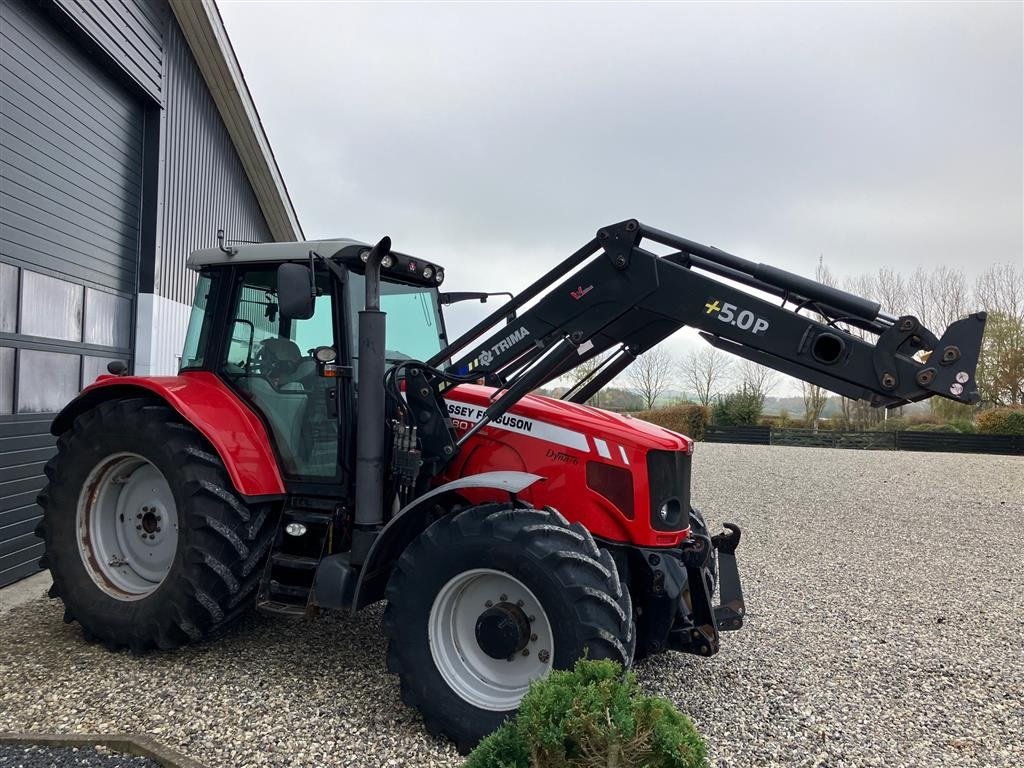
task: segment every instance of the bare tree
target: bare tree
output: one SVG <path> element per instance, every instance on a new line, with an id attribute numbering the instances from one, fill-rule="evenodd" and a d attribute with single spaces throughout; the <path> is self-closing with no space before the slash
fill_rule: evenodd
<path id="1" fill-rule="evenodd" d="M 927 328 L 939 335 L 950 323 L 968 314 L 969 291 L 964 273 L 960 270 L 941 266 L 926 269 L 919 267 L 913 273 L 906 286 L 909 312 L 919 319 Z"/>
<path id="2" fill-rule="evenodd" d="M 870 281 L 870 292 L 866 292 L 862 295 L 880 302 L 883 311 L 894 316 L 899 316 L 907 313 L 908 301 L 908 294 L 906 281 L 901 274 L 891 269 L 882 267 L 878 270 Z"/>
<path id="3" fill-rule="evenodd" d="M 816 385 L 805 382 L 801 382 L 801 386 L 804 404 L 805 414 L 805 418 L 808 424 L 816 429 L 818 420 L 827 403 L 829 395 L 828 391 Z"/>
<path id="4" fill-rule="evenodd" d="M 706 344 L 688 355 L 683 362 L 682 371 L 685 380 L 694 391 L 700 404 L 707 407 L 726 385 L 727 375 L 732 362 L 728 355 L 715 347 Z"/>
<path id="5" fill-rule="evenodd" d="M 743 388 L 759 397 L 762 401 L 771 394 L 772 390 L 777 386 L 779 375 L 775 370 L 749 360 L 743 360 L 739 367 L 739 377 Z"/>
<path id="6" fill-rule="evenodd" d="M 1010 264 L 995 265 L 980 276 L 975 283 L 975 302 L 989 314 L 976 376 L 984 403 L 991 405 L 1024 405 L 1024 270 Z"/>
<path id="7" fill-rule="evenodd" d="M 590 377 L 603 363 L 609 355 L 609 353 L 596 355 L 577 366 L 564 375 L 564 379 L 569 381 L 570 386 L 574 386 L 579 384 Z M 588 401 L 596 407 L 601 407 L 601 391 L 599 391 Z"/>
<path id="8" fill-rule="evenodd" d="M 1003 314 L 1024 324 L 1024 271 L 1021 267 L 1007 263 L 995 265 L 976 279 L 974 295 L 975 303 L 987 311 Z"/>
<path id="9" fill-rule="evenodd" d="M 657 346 L 641 355 L 631 365 L 627 373 L 627 378 L 629 391 L 639 397 L 647 410 L 652 409 L 659 396 L 670 386 L 677 363 L 670 353 L 661 346 Z"/>

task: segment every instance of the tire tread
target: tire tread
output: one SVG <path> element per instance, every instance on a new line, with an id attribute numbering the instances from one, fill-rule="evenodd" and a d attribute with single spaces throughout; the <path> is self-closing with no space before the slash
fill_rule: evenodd
<path id="1" fill-rule="evenodd" d="M 253 606 L 261 571 L 275 532 L 276 517 L 268 503 L 248 504 L 236 493 L 222 461 L 204 437 L 167 405 L 150 397 L 106 401 L 77 416 L 70 429 L 57 438 L 58 453 L 48 461 L 44 470 L 48 482 L 37 498 L 44 515 L 36 531 L 46 542 L 46 558 L 55 581 L 48 594 L 65 602 L 64 622 L 79 622 L 86 640 L 95 640 L 113 648 L 128 648 L 138 654 L 154 648 L 166 650 L 221 634 Z M 165 603 L 154 618 L 128 626 L 115 626 L 95 616 L 89 604 L 78 604 L 61 562 L 50 552 L 56 536 L 73 535 L 73 501 L 79 491 L 64 484 L 64 468 L 74 465 L 80 452 L 88 448 L 100 435 L 114 443 L 121 434 L 144 435 L 171 453 L 177 473 L 170 483 L 180 489 L 179 530 L 188 529 L 188 545 L 183 557 L 167 579 L 174 579 L 174 589 L 165 591 L 163 586 L 142 600 L 159 600 Z M 72 515 L 70 526 L 65 516 Z"/>

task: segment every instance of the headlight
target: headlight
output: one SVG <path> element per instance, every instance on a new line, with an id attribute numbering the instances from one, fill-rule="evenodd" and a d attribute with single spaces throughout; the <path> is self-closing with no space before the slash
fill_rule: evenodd
<path id="1" fill-rule="evenodd" d="M 686 527 L 681 525 L 682 519 L 682 505 L 678 499 L 674 497 L 664 502 L 659 508 L 657 513 L 659 520 L 665 528 L 670 528 L 674 529 L 684 527 Z"/>

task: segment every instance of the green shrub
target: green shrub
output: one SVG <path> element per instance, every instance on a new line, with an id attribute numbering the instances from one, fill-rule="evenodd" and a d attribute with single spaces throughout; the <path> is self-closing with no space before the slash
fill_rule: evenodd
<path id="1" fill-rule="evenodd" d="M 953 425 L 949 424 L 921 423 L 923 424 L 914 424 L 907 426 L 905 431 L 926 432 L 957 433 L 958 431 Z"/>
<path id="2" fill-rule="evenodd" d="M 483 740 L 468 758 L 464 768 L 603 768 L 608 765 L 623 768 L 696 768 L 705 764 L 707 749 L 689 718 L 679 712 L 666 700 L 643 696 L 632 673 L 623 674 L 620 664 L 610 661 L 579 660 L 573 671 L 554 671 L 545 679 L 532 684 L 522 703 L 517 717 Z"/>
<path id="3" fill-rule="evenodd" d="M 703 406 L 691 404 L 684 404 L 638 412 L 635 417 L 687 436 L 695 440 L 702 440 L 704 436 L 704 431 L 708 421 L 708 410 Z"/>
<path id="4" fill-rule="evenodd" d="M 1017 407 L 1015 408 L 999 408 L 981 412 L 976 419 L 978 432 L 985 434 L 995 434 L 1024 435 L 1024 408 Z"/>
<path id="5" fill-rule="evenodd" d="M 972 420 L 968 418 L 958 418 L 950 421 L 949 425 L 959 432 L 968 434 L 976 432 L 976 427 Z"/>
<path id="6" fill-rule="evenodd" d="M 904 430 L 909 426 L 905 423 L 904 419 L 897 417 L 893 417 L 870 426 L 868 431 L 885 432 L 890 432 Z"/>
<path id="7" fill-rule="evenodd" d="M 756 425 L 761 417 L 763 406 L 763 398 L 756 394 L 748 391 L 739 390 L 719 397 L 712 410 L 711 420 L 713 424 L 722 426 L 743 425 Z"/>

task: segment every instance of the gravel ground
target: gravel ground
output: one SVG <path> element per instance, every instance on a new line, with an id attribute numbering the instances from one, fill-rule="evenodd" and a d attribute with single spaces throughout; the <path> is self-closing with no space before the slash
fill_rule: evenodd
<path id="1" fill-rule="evenodd" d="M 712 521 L 733 520 L 745 528 L 739 556 L 749 612 L 744 630 L 726 636 L 721 653 L 708 661 L 672 653 L 643 664 L 638 674 L 646 691 L 669 698 L 692 716 L 709 743 L 713 765 L 864 766 L 1024 766 L 1024 555 L 1024 459 L 1007 457 L 700 444 L 696 457 L 694 497 Z M 63 625 L 59 603 L 38 598 L 0 618 L 0 731 L 141 732 L 212 766 L 459 766 L 454 749 L 425 735 L 415 712 L 401 705 L 396 679 L 385 673 L 379 610 L 297 624 L 256 616 L 219 643 L 138 658 L 83 643 L 77 625 Z"/>
<path id="2" fill-rule="evenodd" d="M 0 745 L 0 768 L 161 768 L 157 763 L 147 758 L 126 755 L 102 748 L 79 748 L 13 745 Z"/>

